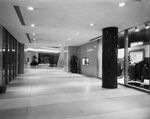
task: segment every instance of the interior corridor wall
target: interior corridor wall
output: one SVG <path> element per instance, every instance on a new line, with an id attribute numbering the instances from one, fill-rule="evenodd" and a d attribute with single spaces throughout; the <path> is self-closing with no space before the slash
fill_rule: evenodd
<path id="1" fill-rule="evenodd" d="M 98 76 L 96 77 L 101 78 L 102 78 L 102 38 L 98 40 L 98 47 L 97 45 L 98 49 L 97 47 L 98 51 L 98 65 L 97 63 L 98 67 Z"/>
<path id="2" fill-rule="evenodd" d="M 67 73 L 69 70 L 68 67 L 69 69 L 68 64 L 68 47 L 64 47 L 64 69 Z"/>
<path id="3" fill-rule="evenodd" d="M 65 62 L 65 61 L 64 48 L 62 48 L 58 59 L 57 66 L 57 67 L 62 68 L 64 68 Z"/>
<path id="4" fill-rule="evenodd" d="M 0 84 L 1 86 L 3 81 L 2 80 L 2 59 L 3 61 L 2 52 L 2 26 L 0 24 Z"/>
<path id="5" fill-rule="evenodd" d="M 75 46 L 69 46 L 68 49 L 68 70 L 70 73 L 70 64 L 71 58 L 73 55 L 78 57 L 77 54 L 77 47 Z"/>
<path id="6" fill-rule="evenodd" d="M 81 71 L 80 70 L 81 74 L 82 74 L 90 76 L 97 77 L 98 73 L 98 48 L 97 50 L 98 46 L 98 41 L 94 41 L 80 46 L 77 48 L 77 55 L 80 61 L 80 69 Z M 82 62 L 83 58 L 87 58 L 89 59 L 89 63 L 87 65 L 83 65 Z"/>
<path id="7" fill-rule="evenodd" d="M 2 37 L 1 38 L 0 43 L 1 41 L 0 45 L 2 45 L 1 53 L 2 55 L 2 59 L 4 60 L 1 60 L 2 64 L 2 66 L 0 66 L 2 70 L 2 82 L 4 85 L 8 85 L 10 81 L 14 80 L 15 77 L 19 74 L 23 73 L 24 71 L 24 44 L 21 43 L 17 41 L 13 35 L 6 29 L 2 26 L 0 28 L 0 33 Z"/>
<path id="8" fill-rule="evenodd" d="M 24 44 L 19 43 L 19 54 L 18 52 L 19 58 L 19 62 L 18 60 L 19 65 L 18 70 L 19 68 L 18 72 L 19 74 L 23 74 L 24 72 L 24 56 L 25 58 L 24 51 Z"/>

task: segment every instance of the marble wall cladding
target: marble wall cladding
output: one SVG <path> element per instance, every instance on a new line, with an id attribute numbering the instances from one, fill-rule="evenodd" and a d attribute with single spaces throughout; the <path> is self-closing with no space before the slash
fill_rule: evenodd
<path id="1" fill-rule="evenodd" d="M 0 85 L 2 85 L 2 58 L 3 60 L 2 55 L 2 26 L 0 26 Z"/>

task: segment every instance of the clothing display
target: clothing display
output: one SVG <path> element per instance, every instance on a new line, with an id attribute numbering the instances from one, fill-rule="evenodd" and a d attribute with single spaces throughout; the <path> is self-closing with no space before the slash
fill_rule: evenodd
<path id="1" fill-rule="evenodd" d="M 150 64 L 144 60 L 138 63 L 134 63 L 133 65 L 133 63 L 129 65 L 129 80 L 131 80 L 143 82 L 145 78 L 146 79 L 150 79 Z"/>
<path id="2" fill-rule="evenodd" d="M 133 63 L 133 62 L 129 64 L 128 75 L 129 73 L 129 79 L 128 84 L 131 85 L 139 87 L 146 89 L 149 89 L 149 83 L 148 83 L 144 83 L 148 81 L 149 82 L 150 80 L 150 62 L 149 62 L 145 60 L 142 61 L 137 63 Z"/>

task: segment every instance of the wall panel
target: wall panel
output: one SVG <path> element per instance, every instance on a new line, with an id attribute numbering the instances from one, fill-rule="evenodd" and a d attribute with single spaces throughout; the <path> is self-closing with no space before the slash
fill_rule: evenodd
<path id="1" fill-rule="evenodd" d="M 2 36 L 2 26 L 0 26 L 0 85 L 4 84 L 3 83 L 2 78 L 2 66 L 3 58 L 2 55 L 3 57 L 2 52 L 2 39 L 3 41 Z"/>
<path id="2" fill-rule="evenodd" d="M 79 46 L 77 50 L 77 54 L 78 54 L 77 56 L 79 57 L 81 70 L 81 74 L 87 75 L 90 76 L 97 77 L 98 69 L 98 57 L 97 59 L 98 55 L 98 48 L 97 50 L 98 44 L 97 46 L 98 42 L 99 41 L 95 41 L 93 42 L 92 42 Z M 82 65 L 82 59 L 84 58 L 88 58 L 89 60 L 89 64 L 87 65 Z"/>

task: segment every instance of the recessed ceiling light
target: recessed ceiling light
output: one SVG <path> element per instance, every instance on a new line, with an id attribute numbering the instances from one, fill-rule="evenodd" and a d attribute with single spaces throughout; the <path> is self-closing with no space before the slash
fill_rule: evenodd
<path id="1" fill-rule="evenodd" d="M 35 27 L 35 24 L 31 24 L 31 27 Z"/>
<path id="2" fill-rule="evenodd" d="M 94 26 L 94 23 L 90 23 L 90 26 Z"/>
<path id="3" fill-rule="evenodd" d="M 76 34 L 77 35 L 79 35 L 78 31 Z"/>
<path id="4" fill-rule="evenodd" d="M 34 36 L 37 34 L 35 33 L 31 34 Z"/>
<path id="5" fill-rule="evenodd" d="M 34 9 L 34 7 L 30 6 L 29 5 L 28 10 L 33 11 Z"/>
<path id="6" fill-rule="evenodd" d="M 125 6 L 125 2 L 121 2 L 121 4 L 120 2 L 118 6 L 120 7 L 124 7 Z"/>

